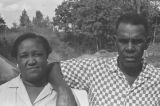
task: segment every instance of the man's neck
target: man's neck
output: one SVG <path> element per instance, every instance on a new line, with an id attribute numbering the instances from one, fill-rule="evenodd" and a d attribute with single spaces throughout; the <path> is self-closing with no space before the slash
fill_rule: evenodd
<path id="1" fill-rule="evenodd" d="M 142 68 L 143 64 L 142 63 L 138 65 L 140 66 L 132 67 L 127 67 L 126 65 L 126 67 L 122 64 L 120 63 L 123 63 L 119 61 L 118 64 L 119 69 L 120 67 L 120 71 L 122 71 L 125 76 L 127 81 L 128 81 L 129 85 L 132 85 L 136 79 L 139 75 L 142 70 Z"/>
<path id="2" fill-rule="evenodd" d="M 137 67 L 139 66 L 136 67 L 125 67 L 121 66 L 119 67 L 122 72 L 126 75 L 127 75 L 131 77 L 135 77 L 139 76 L 139 75 L 142 70 L 142 66 Z"/>
<path id="3" fill-rule="evenodd" d="M 132 68 L 128 69 L 130 68 L 127 69 L 121 68 L 120 69 L 123 73 L 124 74 L 127 81 L 130 86 L 132 86 L 132 85 L 139 75 L 141 71 L 141 69 L 138 69 L 134 68 L 136 69 Z"/>

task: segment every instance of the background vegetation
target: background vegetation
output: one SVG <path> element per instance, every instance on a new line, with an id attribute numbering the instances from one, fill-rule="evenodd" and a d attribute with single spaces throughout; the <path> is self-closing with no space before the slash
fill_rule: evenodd
<path id="1" fill-rule="evenodd" d="M 0 54 L 4 56 L 13 61 L 15 60 L 10 56 L 10 52 L 12 48 L 13 42 L 16 37 L 26 32 L 34 32 L 38 34 L 42 35 L 48 39 L 54 51 L 52 54 L 51 58 L 67 59 L 79 56 L 83 54 L 92 54 L 102 49 L 104 49 L 110 52 L 115 52 L 114 42 L 113 42 L 112 38 L 115 33 L 115 23 L 118 17 L 123 14 L 129 12 L 135 12 L 143 15 L 148 18 L 150 25 L 150 34 L 153 38 L 152 44 L 146 53 L 148 60 L 152 62 L 152 63 L 157 62 L 157 58 L 159 58 L 159 52 L 160 48 L 159 44 L 160 40 L 160 4 L 159 0 L 64 0 L 61 5 L 58 6 L 55 10 L 55 16 L 53 13 L 53 18 L 51 21 L 48 17 L 44 17 L 42 12 L 38 10 L 36 11 L 35 15 L 32 20 L 28 15 L 26 10 L 23 10 L 18 24 L 14 22 L 12 28 L 8 28 L 3 17 L 0 17 Z"/>

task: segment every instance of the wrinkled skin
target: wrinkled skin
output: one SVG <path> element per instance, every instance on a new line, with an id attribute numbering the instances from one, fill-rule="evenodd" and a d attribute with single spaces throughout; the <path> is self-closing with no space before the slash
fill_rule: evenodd
<path id="1" fill-rule="evenodd" d="M 149 42 L 150 41 L 148 36 L 147 35 L 146 31 L 143 25 L 134 25 L 127 23 L 120 23 L 117 30 L 116 41 L 116 46 L 118 51 L 119 57 L 119 66 L 124 73 L 125 74 L 127 74 L 131 76 L 134 74 L 136 75 L 134 76 L 138 76 L 139 72 L 140 73 L 142 66 L 142 62 L 143 58 L 142 57 L 145 49 L 146 50 L 148 48 Z"/>
<path id="2" fill-rule="evenodd" d="M 46 78 L 47 74 L 46 70 L 47 68 L 47 55 L 45 50 L 43 46 L 40 41 L 39 41 L 35 39 L 27 39 L 23 41 L 22 41 L 18 48 L 17 59 L 17 61 L 19 65 L 19 67 L 21 71 L 22 80 L 25 81 L 29 82 L 34 84 L 44 82 L 42 81 L 46 81 L 47 77 Z"/>

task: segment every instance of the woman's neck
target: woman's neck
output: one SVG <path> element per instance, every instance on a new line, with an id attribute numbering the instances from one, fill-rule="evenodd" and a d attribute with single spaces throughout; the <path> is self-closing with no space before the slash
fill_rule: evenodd
<path id="1" fill-rule="evenodd" d="M 30 99 L 30 101 L 33 105 L 34 103 L 34 102 L 40 93 L 43 89 L 47 82 L 43 83 L 35 83 L 23 80 L 23 82 L 27 92 Z"/>
<path id="2" fill-rule="evenodd" d="M 42 87 L 46 85 L 48 83 L 46 82 L 31 82 L 23 80 L 23 82 L 25 86 L 38 87 Z"/>
<path id="3" fill-rule="evenodd" d="M 45 86 L 48 82 L 48 79 L 47 78 L 43 78 L 39 80 L 31 81 L 26 80 L 22 78 L 21 78 L 25 86 L 37 87 L 41 87 Z"/>

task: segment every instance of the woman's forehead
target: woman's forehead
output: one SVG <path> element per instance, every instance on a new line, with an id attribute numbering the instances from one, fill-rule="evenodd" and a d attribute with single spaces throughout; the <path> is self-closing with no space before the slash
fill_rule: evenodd
<path id="1" fill-rule="evenodd" d="M 39 44 L 43 45 L 42 44 L 42 41 L 40 39 L 34 38 L 26 38 L 28 39 L 23 39 L 25 40 L 21 41 L 19 45 L 30 44 L 31 43 L 32 44 L 36 44 L 34 45 Z"/>
<path id="2" fill-rule="evenodd" d="M 42 44 L 39 40 L 35 39 L 25 39 L 27 40 L 23 40 L 20 44 L 18 48 L 22 50 L 23 49 L 27 49 L 25 48 L 30 49 L 35 48 L 40 49 L 44 49 L 43 45 Z"/>

